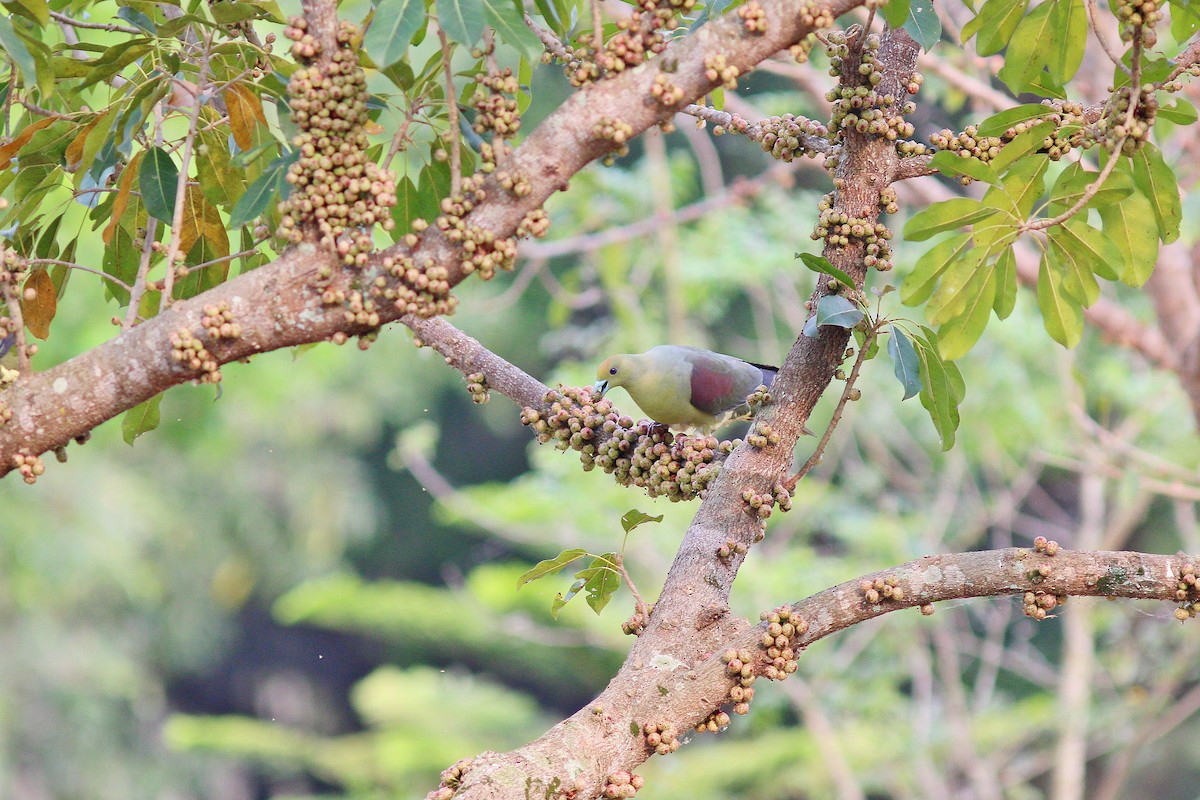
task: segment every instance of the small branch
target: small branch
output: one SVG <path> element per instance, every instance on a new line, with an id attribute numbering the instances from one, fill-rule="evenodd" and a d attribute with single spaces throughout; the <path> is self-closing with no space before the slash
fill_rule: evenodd
<path id="1" fill-rule="evenodd" d="M 835 429 L 841 420 L 845 408 L 854 393 L 854 389 L 867 353 L 878 336 L 878 327 L 873 327 L 864 339 L 863 343 L 859 350 L 851 371 L 846 380 L 846 384 L 828 425 L 814 452 L 800 470 L 783 483 L 789 491 L 822 460 L 823 455 Z"/>
<path id="2" fill-rule="evenodd" d="M 36 265 L 55 265 L 64 266 L 69 268 L 96 275 L 102 279 L 111 283 L 128 291 L 133 291 L 131 287 L 123 281 L 114 276 L 99 270 L 76 263 L 52 258 L 37 258 L 27 261 L 31 266 Z"/>
<path id="3" fill-rule="evenodd" d="M 4 292 L 9 317 L 15 327 L 15 342 L 12 347 L 16 351 L 18 362 L 18 370 L 23 376 L 27 376 L 29 371 L 29 355 L 26 344 L 25 326 L 19 296 L 20 289 L 14 285 L 5 283 Z"/>
<path id="4" fill-rule="evenodd" d="M 596 53 L 600 53 L 604 47 L 604 39 L 600 0 L 591 0 L 591 7 L 593 26 L 593 48 Z"/>
<path id="5" fill-rule="evenodd" d="M 198 130 L 201 111 L 204 105 L 199 99 L 208 89 L 209 58 L 212 39 L 211 33 L 206 30 L 200 55 L 200 66 L 196 84 L 196 96 L 191 111 L 188 130 L 183 143 L 178 183 L 177 184 L 169 243 L 166 256 L 166 273 L 160 303 L 160 309 L 167 307 L 173 302 L 172 296 L 176 272 L 176 258 L 179 253 L 187 188 L 193 149 Z"/>
<path id="6" fill-rule="evenodd" d="M 451 194 L 456 195 L 460 193 L 462 180 L 461 137 L 457 99 L 454 86 L 451 62 L 451 52 L 448 39 L 439 22 L 438 35 L 441 48 L 445 81 L 446 99 L 449 118 L 449 130 L 448 135 L 450 148 Z"/>
<path id="7" fill-rule="evenodd" d="M 717 110 L 711 107 L 695 104 L 689 104 L 680 109 L 680 113 L 695 117 L 720 126 L 730 133 L 743 134 L 753 141 L 761 141 L 764 134 L 762 122 L 750 123 L 739 115 Z M 821 136 L 802 133 L 798 136 L 805 155 L 828 153 L 831 146 L 829 140 Z"/>
<path id="8" fill-rule="evenodd" d="M 151 259 L 153 252 L 153 245 L 156 239 L 158 220 L 153 217 L 147 217 L 146 230 L 138 271 L 130 291 L 130 298 L 125 317 L 122 323 L 122 329 L 127 330 L 135 324 L 138 318 L 141 299 L 146 291 Z"/>
<path id="9" fill-rule="evenodd" d="M 562 61 L 566 61 L 570 59 L 570 55 L 561 41 L 551 32 L 540 26 L 530 15 L 526 14 L 524 17 L 525 24 L 536 34 L 543 44 L 545 48 L 557 58 Z"/>
<path id="10" fill-rule="evenodd" d="M 620 575 L 623 581 L 629 589 L 635 600 L 635 609 L 638 614 L 644 618 L 648 613 L 648 607 L 636 587 L 624 565 L 623 555 L 617 553 L 613 560 L 613 565 Z"/>
<path id="11" fill-rule="evenodd" d="M 75 28 L 86 29 L 103 30 L 113 32 L 121 32 L 140 36 L 145 34 L 145 32 L 133 27 L 110 23 L 97 23 L 81 21 L 55 11 L 50 11 L 49 16 L 57 21 Z"/>
<path id="12" fill-rule="evenodd" d="M 1109 43 L 1106 37 L 1101 30 L 1096 0 L 1084 0 L 1088 15 L 1095 37 L 1108 57 L 1111 62 L 1127 75 L 1130 74 L 1130 70 L 1114 52 L 1111 48 Z"/>

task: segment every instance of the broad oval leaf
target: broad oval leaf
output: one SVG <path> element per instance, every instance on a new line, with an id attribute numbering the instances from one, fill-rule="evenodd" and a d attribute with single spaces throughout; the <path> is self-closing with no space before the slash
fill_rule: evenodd
<path id="1" fill-rule="evenodd" d="M 1118 264 L 1118 279 L 1132 287 L 1140 287 L 1148 279 L 1156 264 L 1159 247 L 1157 236 L 1146 235 L 1146 231 L 1156 225 L 1153 209 L 1149 200 L 1140 193 L 1135 193 L 1121 202 L 1101 207 L 1099 213 L 1105 234 L 1116 246 L 1122 257 Z"/>
<path id="2" fill-rule="evenodd" d="M 1132 157 L 1134 179 L 1137 186 L 1150 202 L 1157 222 L 1160 238 L 1165 243 L 1170 243 L 1179 237 L 1182 210 L 1178 186 L 1174 172 L 1165 162 L 1158 148 L 1147 141 Z"/>
<path id="3" fill-rule="evenodd" d="M 451 40 L 468 47 L 473 46 L 482 35 L 485 24 L 485 13 L 482 0 L 435 0 L 439 23 L 445 33 Z"/>
<path id="4" fill-rule="evenodd" d="M 941 324 L 963 313 L 972 302 L 974 296 L 982 290 L 986 274 L 990 269 L 986 262 L 986 252 L 976 248 L 966 252 L 952 263 L 943 275 L 938 288 L 926 305 L 926 317 L 932 324 Z"/>
<path id="5" fill-rule="evenodd" d="M 1030 0 L 987 0 L 980 10 L 979 14 L 963 27 L 961 39 L 964 43 L 977 33 L 976 49 L 979 54 L 985 56 L 994 54 L 1005 48 L 1025 13 Z M 988 133 L 984 134 L 981 129 L 981 135 L 989 136 L 998 134 Z"/>
<path id="6" fill-rule="evenodd" d="M 848 299 L 840 295 L 826 295 L 819 300 L 815 318 L 817 327 L 828 325 L 850 329 L 856 326 L 864 317 L 863 312 Z"/>
<path id="7" fill-rule="evenodd" d="M 1056 180 L 1050 191 L 1050 202 L 1065 210 L 1073 207 L 1095 181 L 1099 173 L 1086 170 L 1079 162 L 1074 162 L 1066 167 Z M 1094 192 L 1086 207 L 1098 208 L 1104 205 L 1124 200 L 1136 190 L 1133 181 L 1126 173 L 1114 171 L 1108 177 Z"/>
<path id="8" fill-rule="evenodd" d="M 29 331 L 36 337 L 43 340 L 48 338 L 50 326 L 57 310 L 57 292 L 48 270 L 38 269 L 30 274 L 24 285 L 24 290 L 27 294 L 32 290 L 32 298 L 22 294 L 20 305 L 24 322 Z"/>
<path id="9" fill-rule="evenodd" d="M 909 13 L 903 27 L 922 48 L 927 52 L 940 40 L 942 32 L 942 24 L 934 9 L 933 0 L 910 0 Z"/>
<path id="10" fill-rule="evenodd" d="M 977 200 L 970 198 L 957 198 L 933 204 L 908 220 L 904 227 L 904 235 L 907 240 L 922 241 L 942 232 L 956 229 L 979 221 L 997 213 L 995 209 L 987 207 Z"/>
<path id="11" fill-rule="evenodd" d="M 524 58 L 530 59 L 539 57 L 544 48 L 539 37 L 524 23 L 524 11 L 512 0 L 482 0 L 488 24 L 494 29 L 502 41 L 518 50 Z"/>
<path id="12" fill-rule="evenodd" d="M 1053 110 L 1043 104 L 1023 104 L 999 112 L 986 119 L 977 126 L 977 132 L 979 137 L 1000 137 L 1019 123 L 1024 122 L 1044 116 Z"/>
<path id="13" fill-rule="evenodd" d="M 993 305 L 993 309 L 998 319 L 1004 320 L 1011 314 L 1015 306 L 1018 289 L 1018 282 L 1015 257 L 1012 247 L 1008 247 L 1000 254 L 994 267 L 997 277 L 996 295 Z"/>
<path id="14" fill-rule="evenodd" d="M 179 176 L 178 169 L 171 157 L 159 147 L 152 147 L 147 150 L 139 169 L 139 185 L 144 206 L 150 215 L 171 226 Z"/>
<path id="15" fill-rule="evenodd" d="M 1038 304 L 1043 316 L 1044 327 L 1053 339 L 1068 348 L 1074 347 L 1081 340 L 1083 327 L 1083 314 L 1082 307 L 1063 292 L 1062 278 L 1058 271 L 1053 269 L 1048 254 L 1043 254 L 1041 261 L 1037 286 L 1037 294 Z"/>
<path id="16" fill-rule="evenodd" d="M 900 285 L 900 297 L 903 304 L 910 306 L 915 306 L 927 300 L 937 286 L 937 280 L 954 261 L 961 257 L 971 243 L 971 234 L 962 233 L 946 238 L 920 257 L 913 271 Z"/>
<path id="17" fill-rule="evenodd" d="M 1000 183 L 999 175 L 990 165 L 974 157 L 965 157 L 954 152 L 943 150 L 934 155 L 928 165 L 942 174 L 951 177 L 964 176 L 991 184 L 996 185 Z"/>
<path id="18" fill-rule="evenodd" d="M 960 313 L 942 324 L 938 332 L 940 353 L 944 359 L 952 361 L 966 354 L 978 340 L 989 321 L 995 299 L 997 274 L 995 268 L 985 265 L 977 271 L 963 293 L 965 302 Z"/>
<path id="19" fill-rule="evenodd" d="M 917 395 L 921 390 L 923 385 L 920 376 L 920 362 L 913 344 L 905 332 L 893 324 L 890 328 L 890 336 L 887 347 L 889 354 L 893 360 L 894 374 L 904 390 L 902 401 Z"/>
<path id="20" fill-rule="evenodd" d="M 413 38 L 426 21 L 424 0 L 377 0 L 371 24 L 364 35 L 363 44 L 367 54 L 381 71 L 402 60 Z"/>

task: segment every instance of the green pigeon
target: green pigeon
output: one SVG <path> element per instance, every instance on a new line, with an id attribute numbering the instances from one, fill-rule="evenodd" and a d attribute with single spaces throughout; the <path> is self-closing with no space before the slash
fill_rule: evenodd
<path id="1" fill-rule="evenodd" d="M 605 360 L 597 372 L 598 381 L 594 387 L 602 396 L 611 388 L 621 386 L 647 415 L 663 425 L 690 427 L 706 433 L 733 419 L 747 417 L 750 411 L 745 399 L 761 385 L 770 387 L 778 371 L 776 367 L 762 365 L 699 348 L 674 345 L 660 345 L 640 354 L 615 355 Z"/>

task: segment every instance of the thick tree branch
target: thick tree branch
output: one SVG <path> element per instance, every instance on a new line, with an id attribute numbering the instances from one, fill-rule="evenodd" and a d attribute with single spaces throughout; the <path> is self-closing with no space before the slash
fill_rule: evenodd
<path id="1" fill-rule="evenodd" d="M 595 797 L 607 774 L 634 769 L 652 754 L 639 737 L 631 735 L 631 725 L 660 720 L 686 731 L 705 720 L 728 702 L 733 681 L 722 655 L 726 650 L 750 650 L 759 669 L 766 658 L 761 644 L 767 623 L 753 626 L 741 619 L 723 622 L 717 636 L 712 628 L 688 633 L 702 642 L 704 656 L 691 665 L 676 658 L 670 649 L 640 654 L 637 648 L 616 680 L 593 702 L 526 747 L 508 754 L 487 753 L 474 760 L 455 795 L 455 800 L 520 798 L 543 795 L 552 784 L 568 790 L 581 787 L 576 799 Z M 1060 550 L 1052 557 L 1023 548 L 929 556 L 836 585 L 789 606 L 808 626 L 792 643 L 797 653 L 816 641 L 857 624 L 894 611 L 955 599 L 1033 594 L 1046 597 L 1087 596 L 1175 601 L 1184 566 L 1196 558 L 1127 552 Z M 862 586 L 891 578 L 901 591 L 901 598 L 868 603 Z"/>
<path id="2" fill-rule="evenodd" d="M 338 332 L 357 333 L 365 331 L 346 322 L 341 307 L 322 306 L 317 277 L 320 269 L 334 270 L 334 288 L 350 288 L 350 275 L 340 271 L 333 256 L 301 245 L 272 262 L 187 301 L 178 302 L 158 316 L 62 364 L 19 381 L 0 396 L 0 402 L 14 411 L 12 420 L 0 429 L 0 476 L 11 470 L 18 448 L 36 454 L 60 447 L 105 421 L 173 386 L 196 377 L 171 359 L 170 335 L 184 328 L 198 333 L 204 307 L 229 303 L 243 332 L 242 338 L 208 347 L 220 364 L 269 350 L 324 340 Z M 769 24 L 766 33 L 750 35 L 736 14 L 714 20 L 675 42 L 656 59 L 578 92 L 547 118 L 496 170 L 528 179 L 531 192 L 519 196 L 503 191 L 494 176 L 484 185 L 485 197 L 464 220 L 501 237 L 511 236 L 523 219 L 555 192 L 566 189 L 569 178 L 591 161 L 608 153 L 612 143 L 595 132 L 603 118 L 620 119 L 638 132 L 670 119 L 676 110 L 652 99 L 650 88 L 665 68 L 687 102 L 703 96 L 719 83 L 706 78 L 705 59 L 720 53 L 743 74 L 761 61 L 801 40 L 813 30 L 800 21 L 807 4 L 801 0 L 768 0 L 762 3 Z M 462 251 L 431 226 L 420 238 L 415 254 L 448 268 L 452 286 L 465 279 Z M 304 4 L 310 27 L 318 37 L 331 37 L 336 26 L 333 3 L 310 0 Z M 859 4 L 859 0 L 835 0 L 823 5 L 835 17 Z M 397 320 L 402 312 L 387 306 L 379 313 L 381 324 Z M 407 253 L 401 245 L 391 252 Z"/>

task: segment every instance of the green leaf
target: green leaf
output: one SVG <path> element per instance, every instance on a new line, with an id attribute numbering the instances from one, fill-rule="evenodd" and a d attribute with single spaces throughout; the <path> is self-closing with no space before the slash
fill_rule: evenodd
<path id="1" fill-rule="evenodd" d="M 1057 4 L 1054 0 L 1049 0 L 1034 8 L 1030 13 L 1021 19 L 1009 42 L 1003 66 L 997 75 L 1014 94 L 1036 90 L 1032 84 L 1047 63 L 1049 52 L 1055 45 L 1056 35 L 1054 10 Z"/>
<path id="2" fill-rule="evenodd" d="M 893 360 L 894 373 L 904 390 L 902 401 L 910 398 L 918 394 L 923 386 L 920 376 L 920 362 L 913 344 L 907 335 L 897 325 L 891 325 L 890 330 L 890 336 L 887 347 L 889 354 Z"/>
<path id="3" fill-rule="evenodd" d="M 147 401 L 129 410 L 123 415 L 121 427 L 124 441 L 132 446 L 137 438 L 144 434 L 157 428 L 160 423 L 160 414 L 159 405 L 163 395 L 159 394 Z"/>
<path id="4" fill-rule="evenodd" d="M 1150 201 L 1157 223 L 1160 239 L 1165 243 L 1171 243 L 1179 236 L 1182 211 L 1178 186 L 1173 169 L 1166 164 L 1158 148 L 1147 141 L 1131 158 L 1135 183 L 1141 191 Z"/>
<path id="5" fill-rule="evenodd" d="M 1121 261 L 1117 262 L 1119 280 L 1132 287 L 1137 288 L 1144 284 L 1152 272 L 1156 264 L 1159 247 L 1158 237 L 1146 235 L 1146 230 L 1155 224 L 1153 209 L 1149 200 L 1140 193 L 1135 193 L 1120 203 L 1101 207 L 1099 213 L 1106 237 L 1114 243 L 1121 255 Z"/>
<path id="6" fill-rule="evenodd" d="M 364 35 L 363 45 L 367 54 L 379 69 L 383 70 L 403 59 L 413 37 L 426 21 L 424 0 L 376 0 L 371 24 Z"/>
<path id="7" fill-rule="evenodd" d="M 1053 110 L 1042 104 L 1023 104 L 997 113 L 987 118 L 977 126 L 978 137 L 1000 137 L 1019 123 L 1042 117 Z"/>
<path id="8" fill-rule="evenodd" d="M 1073 207 L 1096 179 L 1100 173 L 1086 170 L 1080 162 L 1073 162 L 1065 168 L 1056 180 L 1050 191 L 1050 201 L 1054 207 L 1065 210 Z M 1123 200 L 1132 194 L 1135 189 L 1134 182 L 1127 173 L 1113 171 L 1088 202 L 1086 208 L 1096 208 Z"/>
<path id="9" fill-rule="evenodd" d="M 1015 204 L 1017 213 L 1024 218 L 1030 214 L 1035 203 L 1044 193 L 1044 176 L 1050 162 L 1049 155 L 1037 154 L 1020 159 L 1007 171 L 1002 180 L 1002 187 Z M 988 195 L 992 190 L 984 197 L 985 204 L 990 204 Z"/>
<path id="10" fill-rule="evenodd" d="M 488 24 L 493 28 L 503 42 L 519 51 L 524 58 L 532 59 L 539 57 L 544 48 L 539 38 L 524 22 L 524 12 L 511 0 L 482 0 Z"/>
<path id="11" fill-rule="evenodd" d="M 915 306 L 927 300 L 937 286 L 937 280 L 951 264 L 960 259 L 971 243 L 971 234 L 962 233 L 946 238 L 932 248 L 919 259 L 913 271 L 903 282 L 900 287 L 900 299 L 904 305 Z"/>
<path id="12" fill-rule="evenodd" d="M 517 588 L 547 575 L 556 573 L 572 562 L 587 554 L 586 550 L 581 548 L 567 549 L 551 559 L 541 561 L 532 568 L 518 577 Z"/>
<path id="13" fill-rule="evenodd" d="M 1044 253 L 1041 261 L 1037 286 L 1038 305 L 1043 317 L 1044 327 L 1053 339 L 1068 348 L 1074 347 L 1081 339 L 1083 327 L 1083 316 L 1082 307 L 1065 294 L 1062 285 L 1062 277 L 1058 270 L 1052 268 L 1052 262 L 1048 255 Z"/>
<path id="14" fill-rule="evenodd" d="M 943 275 L 937 290 L 926 304 L 926 317 L 932 324 L 940 324 L 960 315 L 971 305 L 974 295 L 983 290 L 986 274 L 991 271 L 986 262 L 986 253 L 978 248 L 966 252 L 952 263 Z"/>
<path id="15" fill-rule="evenodd" d="M 910 218 L 904 226 L 904 238 L 913 241 L 922 241 L 940 233 L 978 222 L 996 213 L 995 209 L 987 207 L 977 200 L 970 198 L 956 198 L 951 200 L 943 201 L 932 205 Z"/>
<path id="16" fill-rule="evenodd" d="M 1048 232 L 1049 238 L 1081 260 L 1091 272 L 1107 280 L 1117 280 L 1124 259 L 1117 246 L 1103 231 L 1088 224 L 1085 217 L 1077 217 L 1067 221 L 1064 225 L 1053 228 Z"/>
<path id="17" fill-rule="evenodd" d="M 903 27 L 918 44 L 927 52 L 940 40 L 942 31 L 941 22 L 935 11 L 932 0 L 910 0 L 910 6 L 907 20 Z"/>
<path id="18" fill-rule="evenodd" d="M 612 553 L 608 553 L 596 558 L 588 568 L 578 573 L 577 577 L 585 581 L 583 588 L 587 594 L 586 601 L 598 616 L 619 588 L 621 583 L 620 575 L 614 567 L 616 555 Z"/>
<path id="19" fill-rule="evenodd" d="M 37 86 L 37 65 L 32 54 L 18 35 L 8 16 L 0 14 L 0 47 L 16 65 L 21 75 L 23 84 L 27 87 Z"/>
<path id="20" fill-rule="evenodd" d="M 482 35 L 485 24 L 485 13 L 482 0 L 435 0 L 439 23 L 446 34 L 451 40 L 468 47 L 473 46 Z"/>
<path id="21" fill-rule="evenodd" d="M 1197 121 L 1197 111 L 1195 107 L 1186 100 L 1180 98 L 1173 104 L 1169 106 L 1163 106 L 1159 108 L 1157 114 L 1158 118 L 1167 120 L 1176 124 L 1183 125 L 1189 125 Z"/>
<path id="22" fill-rule="evenodd" d="M 1044 145 L 1045 140 L 1055 127 L 1054 123 L 1050 121 L 1037 124 L 1032 128 L 1020 134 L 1002 148 L 997 156 L 991 160 L 991 164 L 998 172 L 1005 173 L 1008 167 L 1024 157 L 1041 149 Z"/>
<path id="23" fill-rule="evenodd" d="M 995 54 L 1007 46 L 1025 12 L 1030 0 L 987 0 L 978 14 L 963 27 L 961 39 L 964 44 L 974 35 L 979 34 L 976 44 L 977 53 L 984 56 Z M 994 133 L 984 133 L 981 127 L 980 134 L 986 136 L 999 135 Z"/>
<path id="24" fill-rule="evenodd" d="M 663 519 L 664 515 L 652 516 L 644 513 L 636 509 L 632 509 L 622 516 L 620 522 L 625 533 L 629 533 L 642 524 L 649 522 L 660 523 Z"/>
<path id="25" fill-rule="evenodd" d="M 807 253 L 797 253 L 796 255 L 807 267 L 815 272 L 831 276 L 848 288 L 854 289 L 855 284 L 848 274 L 833 265 L 823 256 Z"/>
<path id="26" fill-rule="evenodd" d="M 1015 257 L 1012 247 L 1008 247 L 1000 255 L 994 267 L 997 284 L 993 309 L 998 319 L 1003 320 L 1009 316 L 1014 308 L 1018 289 L 1018 282 Z"/>
<path id="27" fill-rule="evenodd" d="M 1053 0 L 1054 8 L 1051 17 L 1054 30 L 1054 37 L 1050 45 L 1047 65 L 1050 75 L 1060 84 L 1064 84 L 1074 76 L 1081 65 L 1088 36 L 1087 14 L 1083 0 Z"/>
<path id="28" fill-rule="evenodd" d="M 236 23 L 259 16 L 263 12 L 256 5 L 250 2 L 213 2 L 209 3 L 209 9 L 215 22 L 224 25 Z"/>
<path id="29" fill-rule="evenodd" d="M 985 267 L 978 271 L 964 290 L 966 301 L 961 313 L 942 324 L 938 332 L 939 340 L 939 348 L 943 358 L 952 361 L 966 354 L 974 345 L 982 334 L 990 318 L 995 298 L 997 273 L 994 268 Z"/>
<path id="30" fill-rule="evenodd" d="M 991 184 L 996 185 L 1000 183 L 999 174 L 988 164 L 974 157 L 965 157 L 948 150 L 944 150 L 935 154 L 928 165 L 945 176 L 953 177 L 964 176 Z"/>
<path id="31" fill-rule="evenodd" d="M 177 167 L 169 155 L 159 147 L 153 147 L 147 150 L 139 169 L 139 184 L 143 203 L 149 214 L 169 226 L 172 222 L 179 175 Z"/>
<path id="32" fill-rule="evenodd" d="M 909 16 L 910 0 L 888 0 L 881 10 L 882 15 L 890 28 L 900 28 L 907 20 Z"/>
<path id="33" fill-rule="evenodd" d="M 252 221 L 266 210 L 271 202 L 278 194 L 280 188 L 279 181 L 281 174 L 280 170 L 268 168 L 265 172 L 250 184 L 234 206 L 230 214 L 229 227 L 237 228 Z"/>
<path id="34" fill-rule="evenodd" d="M 941 441 L 943 451 L 947 451 L 953 447 L 959 420 L 958 405 L 962 400 L 961 375 L 953 364 L 943 361 L 938 349 L 938 336 L 931 330 L 922 326 L 924 338 L 917 338 L 917 351 L 921 367 L 922 388 L 920 398 L 922 405 L 928 412 Z"/>
<path id="35" fill-rule="evenodd" d="M 1100 290 L 1094 274 L 1090 269 L 1086 258 L 1081 254 L 1063 245 L 1063 241 L 1056 230 L 1051 229 L 1049 237 L 1049 248 L 1048 257 L 1051 263 L 1051 268 L 1060 275 L 1063 292 L 1073 301 L 1085 308 L 1094 303 L 1099 296 Z"/>
<path id="36" fill-rule="evenodd" d="M 849 329 L 855 327 L 864 317 L 863 312 L 849 300 L 839 295 L 826 295 L 819 300 L 815 318 L 817 327 L 828 325 Z"/>

